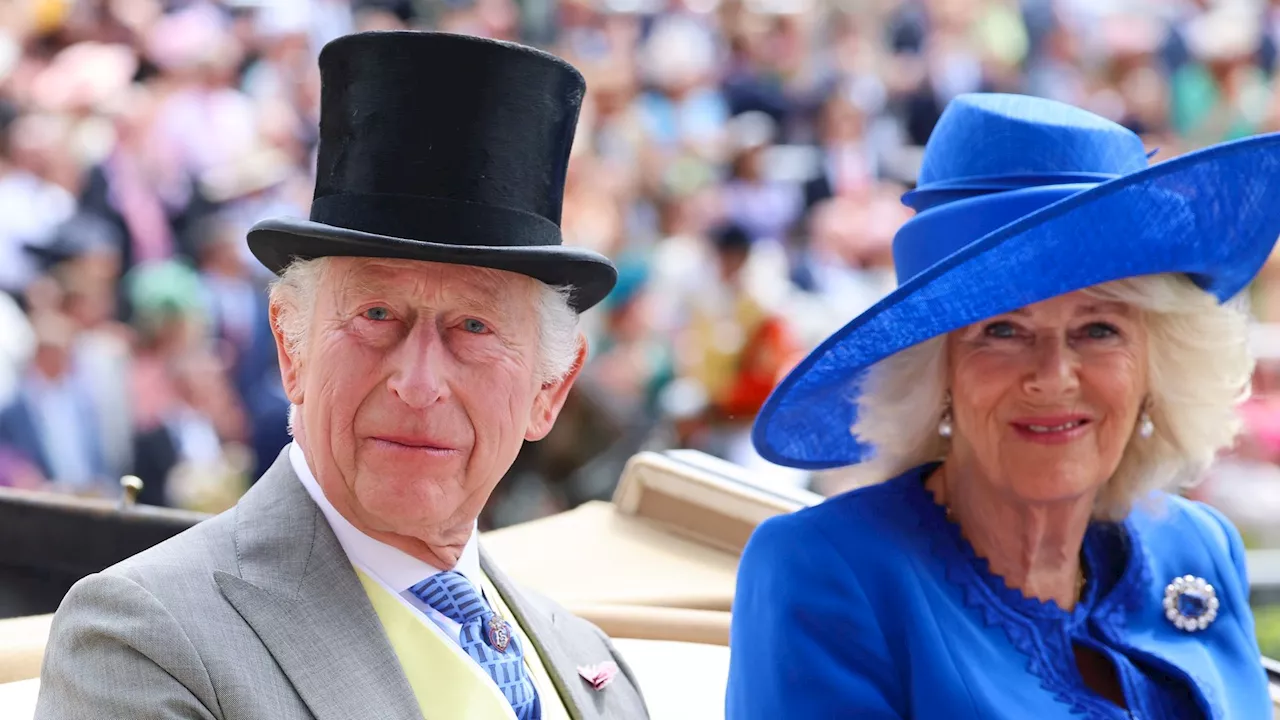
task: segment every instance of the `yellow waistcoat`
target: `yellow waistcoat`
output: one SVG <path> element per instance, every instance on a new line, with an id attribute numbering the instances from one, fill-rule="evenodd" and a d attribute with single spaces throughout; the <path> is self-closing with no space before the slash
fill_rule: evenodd
<path id="1" fill-rule="evenodd" d="M 417 700 L 425 720 L 510 720 L 515 716 L 505 698 L 482 668 L 425 623 L 430 621 L 356 567 L 356 572 L 387 635 Z M 543 720 L 568 720 L 569 716 L 536 650 L 486 576 L 482 583 L 485 597 L 497 612 L 509 621 L 523 648 L 526 668 L 539 693 Z"/>

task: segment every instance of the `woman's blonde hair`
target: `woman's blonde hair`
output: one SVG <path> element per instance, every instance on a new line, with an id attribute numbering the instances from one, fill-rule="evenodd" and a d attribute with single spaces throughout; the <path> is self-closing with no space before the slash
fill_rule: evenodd
<path id="1" fill-rule="evenodd" d="M 1089 288 L 1085 292 L 1102 299 L 1126 303 L 1140 310 L 1149 338 L 1149 414 L 1156 429 L 1151 437 L 1130 440 L 1115 473 L 1098 496 L 1095 517 L 1118 520 L 1128 514 L 1136 499 L 1155 489 L 1175 491 L 1196 483 L 1221 450 L 1231 447 L 1242 426 L 1235 408 L 1247 395 L 1254 362 L 1248 347 L 1249 315 L 1241 300 L 1222 304 L 1180 274 L 1130 278 Z M 925 463 L 944 459 L 949 443 L 937 433 L 947 391 L 946 342 L 945 334 L 894 354 L 871 367 L 859 381 L 858 418 L 851 430 L 859 441 L 874 448 L 874 456 L 853 470 L 855 482 L 862 484 L 886 480 Z"/>

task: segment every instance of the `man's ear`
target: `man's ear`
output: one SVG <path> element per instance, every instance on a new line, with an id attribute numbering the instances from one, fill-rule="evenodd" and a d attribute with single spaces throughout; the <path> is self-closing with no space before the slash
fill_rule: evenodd
<path id="1" fill-rule="evenodd" d="M 301 405 L 303 398 L 302 384 L 300 379 L 301 367 L 300 359 L 290 354 L 281 325 L 285 313 L 298 311 L 294 309 L 284 309 L 279 301 L 274 300 L 269 303 L 269 320 L 272 333 L 276 344 L 278 360 L 283 388 L 290 402 L 296 405 Z"/>
<path id="2" fill-rule="evenodd" d="M 543 385 L 534 400 L 529 424 L 524 438 L 529 441 L 537 441 L 542 439 L 549 433 L 566 401 L 571 388 L 582 370 L 588 357 L 588 343 L 584 335 L 580 333 L 578 337 L 578 348 L 575 360 L 569 371 L 563 378 Z"/>

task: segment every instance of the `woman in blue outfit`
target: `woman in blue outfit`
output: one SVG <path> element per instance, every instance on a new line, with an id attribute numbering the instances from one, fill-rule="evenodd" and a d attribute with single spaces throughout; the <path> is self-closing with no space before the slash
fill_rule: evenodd
<path id="1" fill-rule="evenodd" d="M 1252 137 L 1151 165 L 1139 137 L 1101 117 L 1055 102 L 1022 96 L 977 94 L 952 100 L 927 145 L 917 188 L 903 198 L 917 213 L 894 238 L 899 289 L 826 340 L 782 382 L 757 418 L 753 439 L 763 458 L 786 466 L 815 469 L 855 465 L 867 486 L 761 525 L 743 553 L 733 611 L 728 720 L 867 718 L 1208 718 L 1270 720 L 1271 709 L 1249 606 L 1244 550 L 1238 532 L 1217 511 L 1170 493 L 1196 480 L 1217 452 L 1231 445 L 1240 425 L 1233 411 L 1253 371 L 1246 345 L 1247 316 L 1234 299 L 1262 266 L 1280 233 L 1280 136 Z"/>

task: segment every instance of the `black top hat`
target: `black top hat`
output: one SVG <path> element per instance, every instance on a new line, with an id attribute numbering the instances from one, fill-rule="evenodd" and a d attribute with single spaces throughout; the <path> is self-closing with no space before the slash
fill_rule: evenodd
<path id="1" fill-rule="evenodd" d="M 525 274 L 552 285 L 574 287 L 570 303 L 580 312 L 603 300 L 616 282 L 616 269 L 607 258 L 589 250 L 562 246 L 560 224 L 566 169 L 586 83 L 572 65 L 552 55 L 515 44 L 458 35 L 418 32 L 373 32 L 344 36 L 327 44 L 319 56 L 322 85 L 317 178 L 309 220 L 275 218 L 256 223 L 247 236 L 253 255 L 278 274 L 293 260 L 339 255 L 415 259 L 495 268 Z"/>

